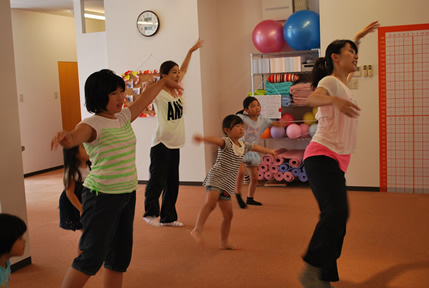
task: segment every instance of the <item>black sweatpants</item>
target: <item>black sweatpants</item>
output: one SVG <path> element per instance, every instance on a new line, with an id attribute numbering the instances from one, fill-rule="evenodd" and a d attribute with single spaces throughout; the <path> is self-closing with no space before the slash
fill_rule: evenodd
<path id="1" fill-rule="evenodd" d="M 167 223 L 176 221 L 178 219 L 175 205 L 178 197 L 179 181 L 179 173 L 180 149 L 169 149 L 164 144 L 160 143 L 150 149 L 150 154 L 151 162 L 149 170 L 150 170 L 150 178 L 145 191 L 145 212 L 144 217 L 148 216 L 152 216 L 156 217 L 161 216 L 160 223 Z M 162 204 L 160 210 L 159 199 L 162 192 Z"/>
<path id="2" fill-rule="evenodd" d="M 305 159 L 304 164 L 305 168 L 312 191 L 318 203 L 320 211 L 320 219 L 316 226 L 307 251 L 302 260 L 313 266 L 322 268 L 321 280 L 328 281 L 334 282 L 339 280 L 337 265 L 337 259 L 340 257 L 344 238 L 346 231 L 346 224 L 349 212 L 347 194 L 344 173 L 339 167 L 338 163 L 335 159 L 325 156 L 313 156 Z"/>

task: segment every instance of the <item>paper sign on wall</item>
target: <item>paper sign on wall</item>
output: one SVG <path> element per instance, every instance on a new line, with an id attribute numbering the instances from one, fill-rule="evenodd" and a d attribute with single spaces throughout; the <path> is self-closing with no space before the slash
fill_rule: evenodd
<path id="1" fill-rule="evenodd" d="M 280 119 L 281 117 L 281 95 L 255 95 L 255 96 L 258 100 L 261 106 L 261 116 L 273 119 Z"/>

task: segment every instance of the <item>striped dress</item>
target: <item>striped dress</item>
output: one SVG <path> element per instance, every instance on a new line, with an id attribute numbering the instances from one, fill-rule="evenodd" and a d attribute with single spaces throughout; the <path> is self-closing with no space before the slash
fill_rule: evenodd
<path id="1" fill-rule="evenodd" d="M 231 139 L 227 137 L 221 138 L 225 141 L 225 145 L 222 150 L 219 146 L 216 162 L 210 170 L 203 183 L 204 186 L 213 186 L 221 189 L 225 191 L 231 195 L 234 195 L 236 179 L 244 154 L 245 154 L 252 149 L 253 146 L 254 145 L 246 142 L 239 141 L 240 147 L 233 143 Z"/>
<path id="2" fill-rule="evenodd" d="M 85 148 L 89 156 L 92 164 L 90 173 L 85 180 L 83 186 L 97 193 L 100 192 L 108 194 L 117 194 L 130 193 L 136 190 L 138 186 L 136 166 L 135 163 L 136 138 L 131 126 L 131 114 L 130 109 L 126 108 L 116 115 L 116 119 L 110 119 L 105 117 L 94 115 L 85 119 L 81 122 L 90 126 L 96 131 L 97 135 L 95 140 L 90 143 L 84 143 Z"/>

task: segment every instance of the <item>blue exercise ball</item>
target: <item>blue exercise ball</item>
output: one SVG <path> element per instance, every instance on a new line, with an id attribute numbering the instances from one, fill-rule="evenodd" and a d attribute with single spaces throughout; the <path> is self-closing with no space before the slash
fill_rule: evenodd
<path id="1" fill-rule="evenodd" d="M 287 20 L 284 26 L 283 31 L 284 38 L 289 46 L 294 49 L 298 51 L 306 50 L 310 50 L 314 48 L 320 48 L 320 18 L 318 14 L 310 10 L 301 10 L 292 14 Z"/>

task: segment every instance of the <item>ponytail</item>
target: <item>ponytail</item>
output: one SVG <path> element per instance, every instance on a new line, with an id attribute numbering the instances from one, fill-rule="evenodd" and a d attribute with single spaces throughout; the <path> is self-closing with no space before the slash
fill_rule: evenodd
<path id="1" fill-rule="evenodd" d="M 325 57 L 321 57 L 317 59 L 313 67 L 312 72 L 312 83 L 311 85 L 313 89 L 316 89 L 318 84 L 320 80 L 329 74 L 327 70 L 326 62 L 326 58 Z"/>
<path id="2" fill-rule="evenodd" d="M 336 40 L 331 42 L 326 49 L 325 56 L 317 59 L 313 67 L 312 74 L 312 85 L 313 89 L 316 89 L 318 84 L 320 80 L 326 76 L 331 75 L 333 72 L 334 67 L 333 62 L 331 55 L 334 54 L 340 54 L 343 47 L 348 43 L 350 44 L 351 48 L 355 50 L 357 55 L 358 49 L 356 45 L 353 41 L 349 40 Z"/>

